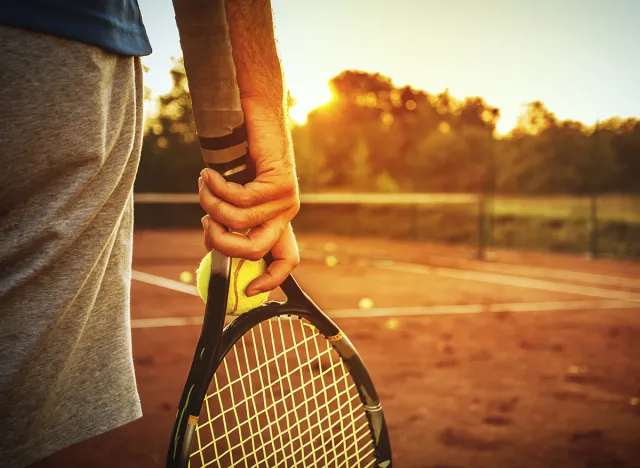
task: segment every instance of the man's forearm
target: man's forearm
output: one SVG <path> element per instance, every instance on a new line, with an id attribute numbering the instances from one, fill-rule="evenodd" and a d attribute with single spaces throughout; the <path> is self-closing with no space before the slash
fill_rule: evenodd
<path id="1" fill-rule="evenodd" d="M 260 259 L 270 252 L 273 259 L 267 272 L 248 285 L 247 293 L 253 294 L 273 289 L 283 282 L 299 261 L 299 253 L 290 222 L 298 211 L 300 204 L 292 141 L 288 126 L 284 81 L 275 41 L 270 0 L 224 0 L 227 20 L 246 127 L 251 159 L 255 165 L 255 179 L 244 186 L 226 181 L 221 175 L 210 169 L 203 170 L 199 184 L 199 202 L 207 214 L 203 219 L 207 249 L 215 249 L 230 257 Z M 209 0 L 190 0 L 205 6 Z M 234 232 L 246 232 L 247 236 L 239 236 Z"/>
<path id="2" fill-rule="evenodd" d="M 286 112 L 284 84 L 282 70 L 276 47 L 271 4 L 270 0 L 226 0 L 227 19 L 239 86 L 242 99 L 252 101 L 252 105 L 265 106 L 265 119 L 273 118 L 273 122 L 263 122 L 267 124 L 276 125 L 286 128 Z"/>

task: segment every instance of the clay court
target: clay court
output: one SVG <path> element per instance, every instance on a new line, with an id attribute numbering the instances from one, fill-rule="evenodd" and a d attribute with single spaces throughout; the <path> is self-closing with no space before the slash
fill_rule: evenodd
<path id="1" fill-rule="evenodd" d="M 593 259 L 567 255 L 494 251 L 490 263 L 475 260 L 475 249 L 413 242 L 321 235 L 299 235 L 302 261 L 295 275 L 316 302 L 336 320 L 359 350 L 378 388 L 389 427 L 396 468 L 521 467 L 640 467 L 640 263 Z M 180 273 L 194 270 L 204 252 L 199 231 L 138 231 L 135 238 L 132 319 L 134 355 L 144 417 L 132 424 L 63 451 L 42 465 L 52 467 L 162 467 L 180 394 L 200 329 L 203 306 L 192 284 L 180 283 Z M 363 297 L 371 299 L 373 307 L 365 310 L 358 306 Z M 328 255 L 338 260 L 335 266 L 327 266 Z"/>

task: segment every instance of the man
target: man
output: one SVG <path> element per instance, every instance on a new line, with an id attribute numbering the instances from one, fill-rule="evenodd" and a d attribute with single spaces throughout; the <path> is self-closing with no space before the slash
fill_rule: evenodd
<path id="1" fill-rule="evenodd" d="M 142 136 L 142 75 L 139 57 L 151 52 L 136 0 L 60 0 L 53 2 L 0 0 L 0 101 L 3 110 L 0 121 L 0 466 L 24 467 L 63 448 L 132 421 L 142 416 L 131 356 L 129 306 L 132 236 L 132 188 L 139 160 Z M 291 142 L 286 123 L 285 94 L 274 39 L 270 0 L 227 0 L 227 14 L 232 44 L 239 57 L 262 57 L 258 69 L 240 58 L 236 65 L 252 152 L 257 168 L 256 180 L 245 187 L 227 183 L 212 171 L 203 171 L 199 180 L 200 203 L 208 214 L 203 220 L 206 248 L 214 248 L 234 257 L 259 258 L 271 249 L 276 260 L 267 272 L 248 287 L 248 295 L 275 288 L 297 264 L 298 253 L 290 222 L 299 206 Z M 226 233 L 225 226 L 235 229 L 254 228 L 246 239 Z"/>

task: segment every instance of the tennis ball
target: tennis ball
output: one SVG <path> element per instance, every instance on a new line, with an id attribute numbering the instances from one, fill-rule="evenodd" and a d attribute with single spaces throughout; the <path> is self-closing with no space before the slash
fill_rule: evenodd
<path id="1" fill-rule="evenodd" d="M 187 271 L 183 271 L 180 275 L 179 277 L 181 282 L 186 283 L 191 283 L 193 279 L 193 276 L 191 272 Z"/>
<path id="2" fill-rule="evenodd" d="M 231 258 L 231 274 L 226 313 L 228 315 L 239 315 L 244 313 L 265 303 L 270 292 L 266 292 L 250 297 L 245 296 L 245 291 L 250 282 L 266 271 L 266 263 L 264 260 L 256 261 L 250 261 L 245 259 Z M 211 268 L 211 253 L 208 253 L 202 260 L 196 272 L 197 288 L 202 299 L 206 303 L 208 292 Z"/>
<path id="3" fill-rule="evenodd" d="M 330 255 L 325 258 L 325 264 L 330 267 L 336 266 L 338 262 L 337 258 L 334 256 Z"/>
<path id="4" fill-rule="evenodd" d="M 366 298 L 362 298 L 359 302 L 359 308 L 365 310 L 371 309 L 374 307 L 374 303 L 372 299 L 365 297 Z"/>

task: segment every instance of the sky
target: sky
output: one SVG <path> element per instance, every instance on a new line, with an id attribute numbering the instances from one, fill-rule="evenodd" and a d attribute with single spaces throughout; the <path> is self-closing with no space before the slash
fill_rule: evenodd
<path id="1" fill-rule="evenodd" d="M 482 96 L 489 104 L 500 108 L 502 116 L 497 131 L 504 133 L 511 129 L 526 103 L 541 99 L 559 118 L 579 120 L 589 125 L 613 116 L 640 118 L 640 0 L 272 0 L 276 37 L 288 88 L 298 103 L 290 112 L 297 121 L 304 121 L 307 112 L 330 99 L 328 81 L 343 70 L 350 69 L 381 73 L 391 78 L 396 86 L 408 85 L 436 94 L 448 88 L 453 97 Z M 148 69 L 146 84 L 156 96 L 171 87 L 168 71 L 172 65 L 171 58 L 181 55 L 171 0 L 138 0 L 154 52 L 143 60 Z"/>

